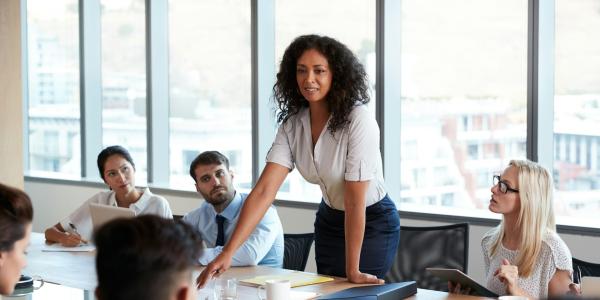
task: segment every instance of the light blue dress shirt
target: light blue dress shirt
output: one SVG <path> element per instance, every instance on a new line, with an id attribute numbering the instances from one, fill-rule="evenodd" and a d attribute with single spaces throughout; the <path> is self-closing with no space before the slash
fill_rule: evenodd
<path id="1" fill-rule="evenodd" d="M 281 268 L 283 264 L 284 248 L 283 229 L 276 210 L 272 205 L 255 229 L 249 237 L 237 251 L 233 257 L 232 262 L 232 266 L 243 266 L 262 265 Z M 203 265 L 207 265 L 222 252 L 223 246 L 215 246 L 217 237 L 218 227 L 216 221 L 217 214 L 212 205 L 205 201 L 200 207 L 185 215 L 183 220 L 197 229 L 207 247 L 204 250 L 198 261 Z M 229 241 L 238 221 L 240 212 L 247 195 L 236 192 L 233 200 L 228 206 L 220 215 L 226 218 L 224 226 L 225 232 L 225 244 Z"/>

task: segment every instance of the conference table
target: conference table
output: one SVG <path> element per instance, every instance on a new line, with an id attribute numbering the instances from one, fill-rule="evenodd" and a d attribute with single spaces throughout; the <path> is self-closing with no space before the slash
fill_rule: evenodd
<path id="1" fill-rule="evenodd" d="M 27 256 L 28 264 L 22 273 L 31 276 L 35 275 L 41 277 L 45 283 L 40 290 L 34 292 L 32 297 L 25 299 L 51 299 L 53 298 L 36 297 L 36 293 L 42 295 L 42 291 L 60 287 L 67 289 L 74 289 L 82 291 L 83 297 L 78 299 L 94 299 L 93 292 L 97 284 L 95 268 L 95 251 L 85 252 L 46 252 L 41 250 L 46 247 L 43 233 L 32 233 L 31 242 Z M 233 267 L 221 275 L 222 278 L 235 278 L 241 280 L 264 275 L 283 275 L 297 271 L 259 266 Z M 343 278 L 334 278 L 334 280 L 324 283 L 293 288 L 293 291 L 313 292 L 322 295 L 361 285 L 350 283 Z M 457 300 L 462 299 L 473 300 L 489 298 L 450 294 L 444 292 L 422 289 L 418 289 L 416 294 L 406 299 L 417 300 L 429 299 L 434 300 L 448 299 Z M 255 287 L 238 284 L 238 299 L 258 299 L 257 288 Z M 199 290 L 198 300 L 212 299 L 212 291 L 209 287 Z"/>

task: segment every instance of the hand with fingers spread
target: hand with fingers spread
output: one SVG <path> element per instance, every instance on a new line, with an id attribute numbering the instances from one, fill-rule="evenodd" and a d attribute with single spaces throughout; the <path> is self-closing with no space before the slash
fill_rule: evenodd
<path id="1" fill-rule="evenodd" d="M 506 259 L 502 259 L 502 265 L 496 270 L 494 274 L 500 281 L 506 285 L 506 289 L 509 295 L 520 295 L 522 294 L 517 282 L 519 277 L 518 271 L 518 267 L 510 264 L 510 262 Z"/>
<path id="2" fill-rule="evenodd" d="M 223 252 L 218 256 L 210 263 L 206 267 L 200 274 L 196 280 L 197 288 L 203 288 L 210 279 L 215 277 L 215 278 L 229 269 L 231 265 L 232 256 L 227 254 L 226 252 Z"/>
<path id="3" fill-rule="evenodd" d="M 347 278 L 349 282 L 353 283 L 372 284 L 383 284 L 385 280 L 377 278 L 376 276 L 358 271 L 354 271 L 356 272 L 350 272 L 347 274 Z"/>

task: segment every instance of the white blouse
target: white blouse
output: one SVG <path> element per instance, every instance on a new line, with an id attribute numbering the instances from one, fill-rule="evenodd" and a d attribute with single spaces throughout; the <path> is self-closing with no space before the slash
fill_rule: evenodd
<path id="1" fill-rule="evenodd" d="M 344 210 L 344 189 L 345 181 L 370 181 L 366 197 L 366 206 L 372 205 L 380 200 L 386 195 L 382 169 L 382 161 L 379 146 L 379 129 L 377 123 L 363 104 L 354 108 L 349 115 L 349 125 L 337 130 L 333 136 L 327 123 L 321 133 L 315 146 L 313 156 L 310 117 L 310 110 L 305 108 L 290 118 L 280 126 L 272 146 L 267 155 L 266 161 L 279 164 L 291 170 L 296 166 L 302 176 L 309 182 L 320 186 L 325 203 L 331 207 L 340 210 Z"/>
<path id="2" fill-rule="evenodd" d="M 90 203 L 100 204 L 113 206 L 117 206 L 115 192 L 111 191 L 104 191 L 96 194 L 89 199 L 67 217 L 59 222 L 65 231 L 73 231 L 68 223 L 72 223 L 77 228 L 77 232 L 85 239 L 90 240 L 93 232 L 93 228 L 89 206 Z M 168 202 L 164 197 L 152 194 L 148 188 L 145 188 L 142 193 L 141 197 L 134 203 L 130 205 L 129 209 L 135 211 L 136 215 L 145 214 L 151 214 L 160 216 L 166 218 L 172 218 L 172 212 Z"/>
<path id="3" fill-rule="evenodd" d="M 568 270 L 572 275 L 572 257 L 570 251 L 562 239 L 554 232 L 548 231 L 543 241 L 541 251 L 534 265 L 533 271 L 528 278 L 518 277 L 517 285 L 531 296 L 537 298 L 547 298 L 548 290 L 549 283 L 557 270 Z M 491 248 L 496 232 L 496 227 L 486 233 L 481 241 L 485 263 L 485 284 L 487 288 L 499 295 L 507 295 L 506 287 L 494 274 L 497 269 L 499 269 L 504 257 L 515 265 L 519 250 L 510 250 L 501 245 L 494 256 L 490 258 Z"/>

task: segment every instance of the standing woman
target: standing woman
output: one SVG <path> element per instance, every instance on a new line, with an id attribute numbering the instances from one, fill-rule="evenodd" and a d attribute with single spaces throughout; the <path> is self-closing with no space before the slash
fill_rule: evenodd
<path id="1" fill-rule="evenodd" d="M 278 116 L 279 130 L 267 157 L 267 163 L 256 185 L 245 202 L 235 231 L 220 255 L 204 270 L 199 279 L 202 285 L 215 273 L 223 272 L 229 268 L 232 256 L 253 230 L 273 201 L 277 191 L 287 175 L 295 167 L 307 181 L 320 186 L 323 197 L 314 221 L 316 262 L 319 274 L 347 277 L 351 283 L 383 283 L 382 279 L 390 268 L 396 253 L 399 239 L 399 218 L 396 207 L 385 191 L 379 142 L 379 127 L 364 105 L 369 102 L 368 83 L 365 70 L 353 53 L 344 45 L 328 36 L 306 35 L 295 39 L 285 51 L 273 90 L 279 111 Z"/>
<path id="2" fill-rule="evenodd" d="M 149 188 L 139 189 L 135 187 L 135 165 L 131 156 L 127 150 L 120 146 L 110 146 L 101 151 L 98 156 L 97 163 L 100 175 L 103 180 L 108 186 L 110 190 L 101 192 L 89 199 L 67 217 L 45 231 L 45 237 L 47 241 L 59 243 L 68 247 L 73 247 L 86 242 L 91 238 L 93 229 L 89 204 L 93 203 L 128 208 L 135 211 L 136 215 L 145 214 L 152 214 L 167 218 L 172 218 L 172 212 L 166 199 L 150 192 Z"/>
<path id="3" fill-rule="evenodd" d="M 0 295 L 9 295 L 13 292 L 14 288 L 20 277 L 21 271 L 26 266 L 26 249 L 29 244 L 32 224 L 33 211 L 30 199 L 23 191 L 1 184 L 0 185 Z"/>

